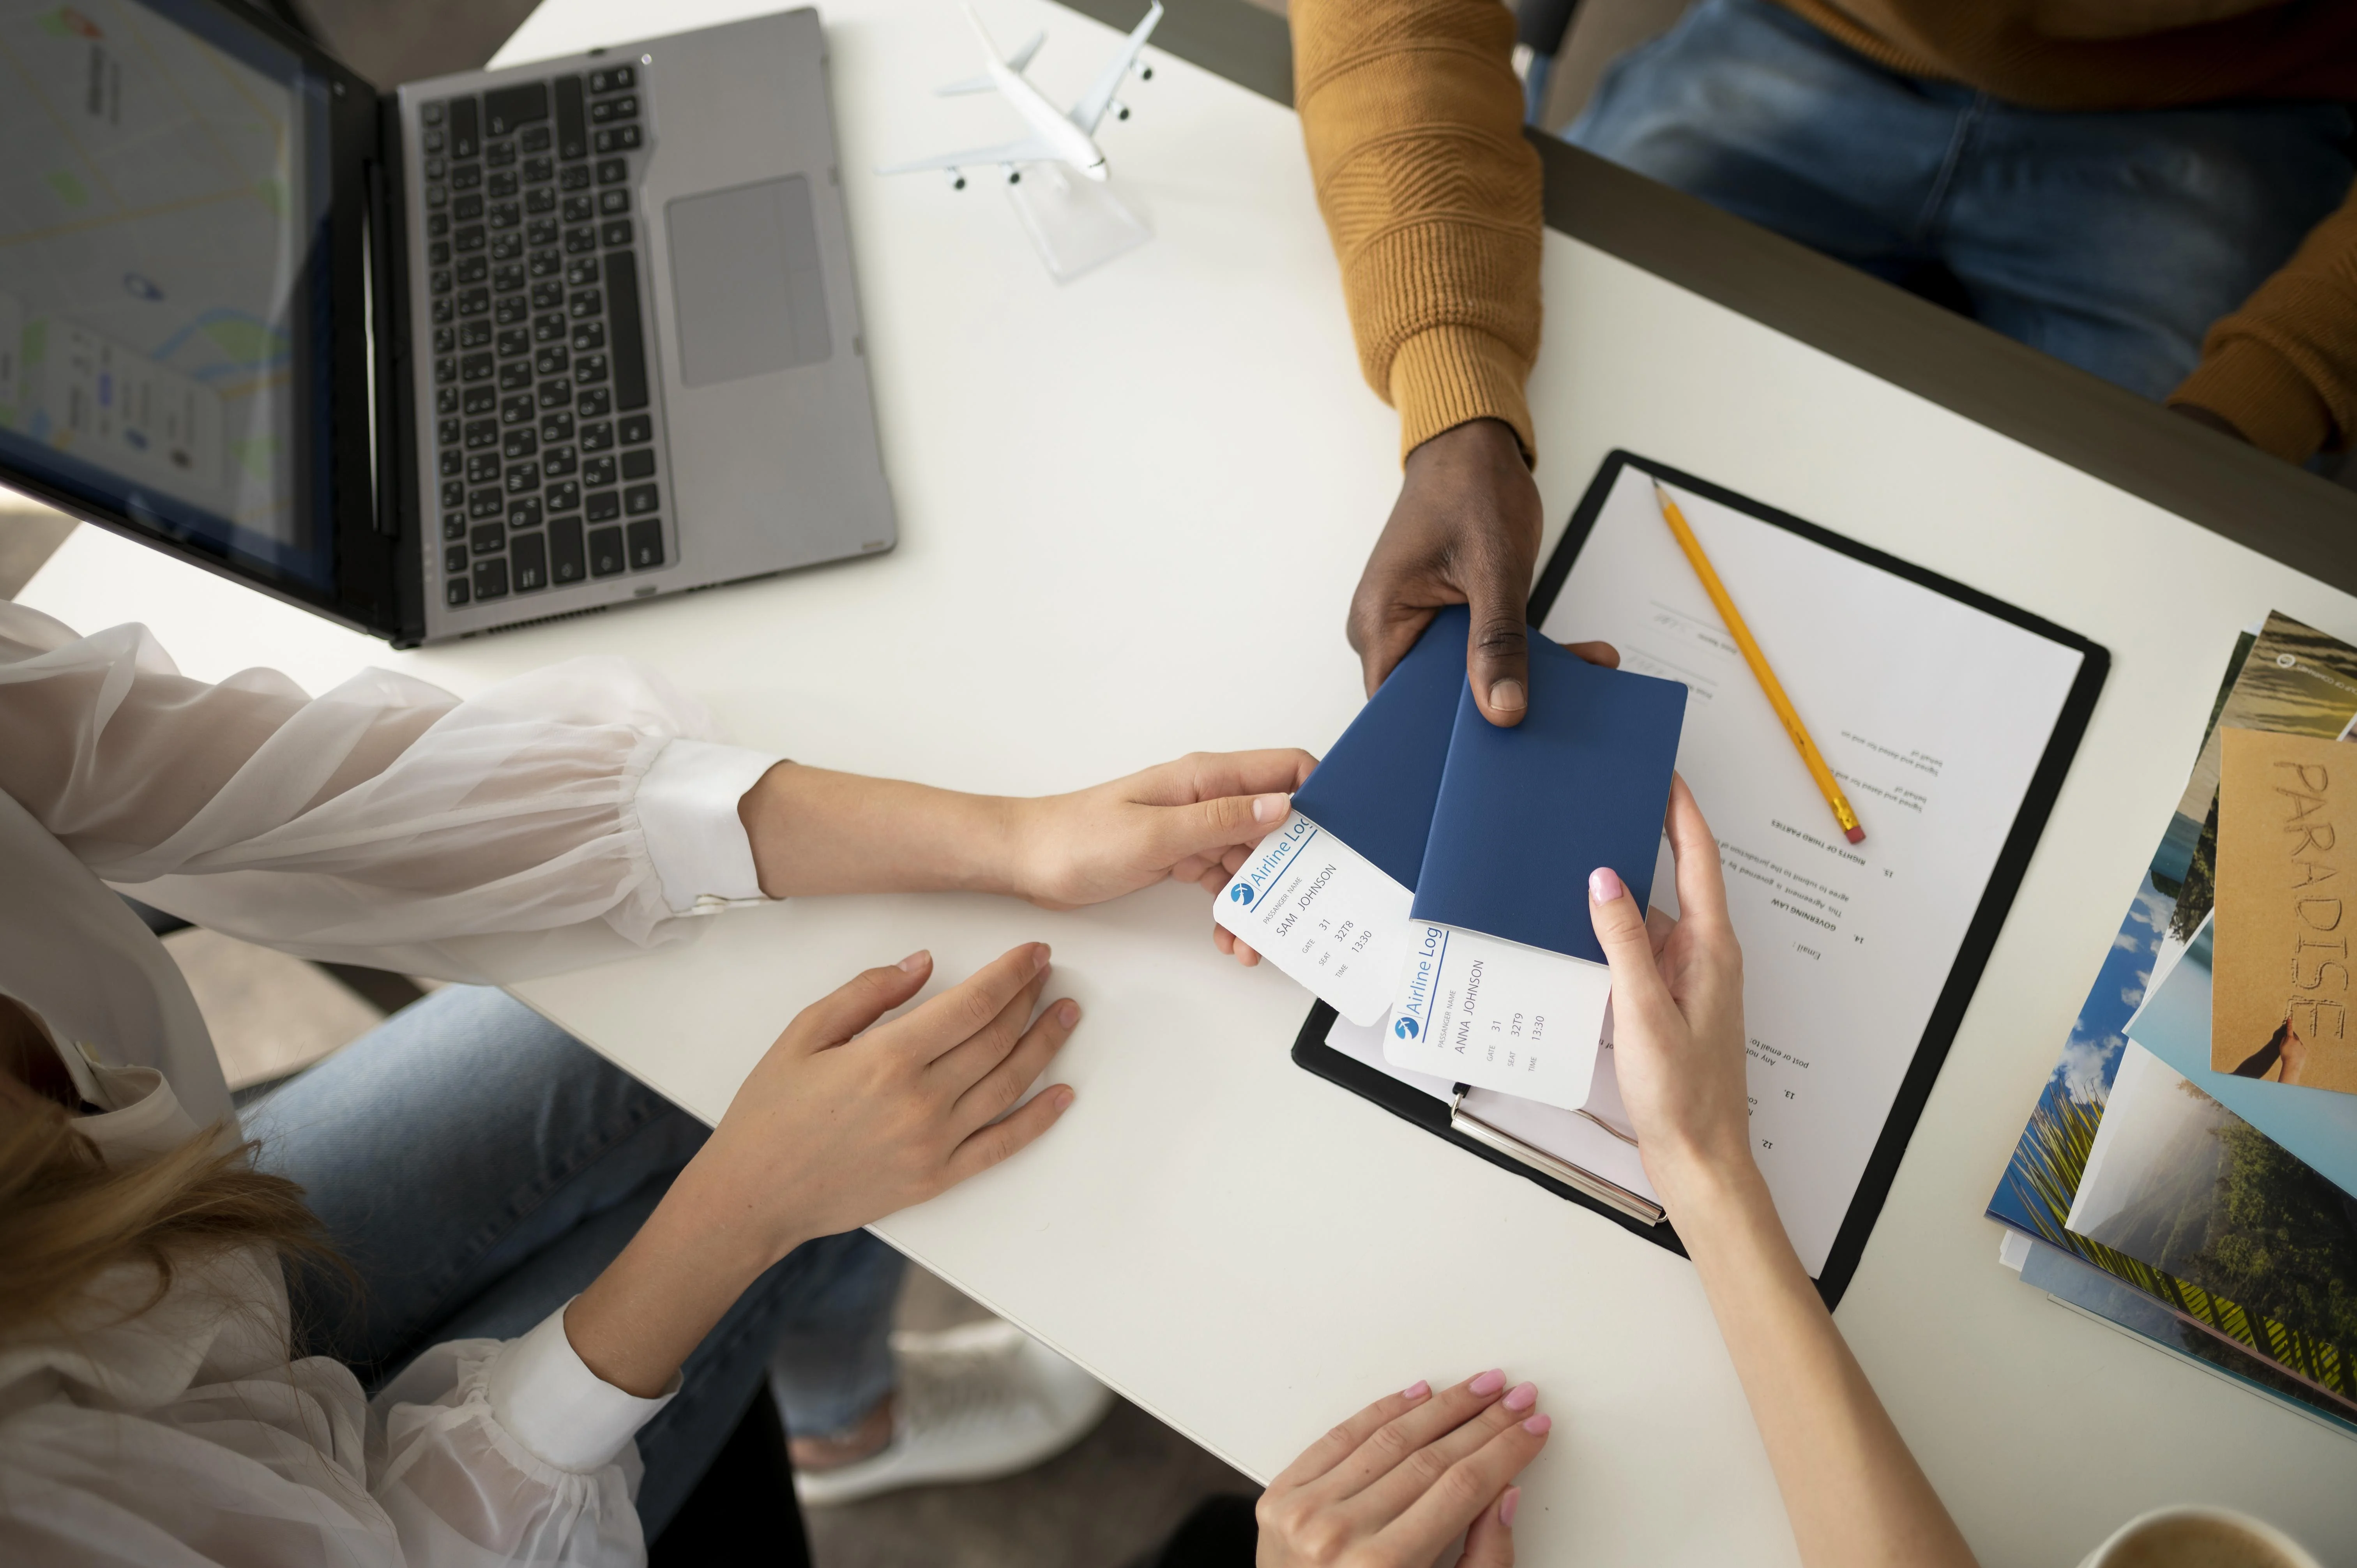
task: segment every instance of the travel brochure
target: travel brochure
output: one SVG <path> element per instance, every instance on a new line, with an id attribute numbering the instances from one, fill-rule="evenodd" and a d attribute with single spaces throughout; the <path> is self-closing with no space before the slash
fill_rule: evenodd
<path id="1" fill-rule="evenodd" d="M 2337 1092 L 2347 1051 L 2338 1006 L 2347 978 L 2341 874 L 2357 861 L 2337 850 L 2340 800 L 2357 795 L 2357 750 L 2345 780 L 2339 763 L 2357 711 L 2357 650 L 2278 614 L 2237 641 L 2190 779 L 1986 1212 L 2032 1240 L 2022 1278 L 2052 1296 L 2357 1433 L 2357 1093 Z"/>
<path id="2" fill-rule="evenodd" d="M 2212 1066 L 2214 993 L 2212 950 L 2216 918 L 2198 930 L 2182 955 L 2150 991 L 2126 1027 L 2130 1042 L 2156 1055 L 2205 1094 L 2244 1120 L 2263 1125 L 2267 1136 L 2342 1190 L 2357 1191 L 2357 1096 L 2330 1092 L 2285 1093 L 2273 1083 Z"/>
<path id="3" fill-rule="evenodd" d="M 2283 1399 L 2303 1415 L 2332 1430 L 2357 1436 L 2357 1423 L 2348 1419 L 2341 1406 L 2230 1340 L 2189 1324 L 2162 1302 L 2065 1251 L 2040 1242 L 2029 1242 L 2020 1272 L 2023 1283 L 2046 1293 L 2054 1302 L 2093 1316 L 2226 1380 Z"/>
<path id="4" fill-rule="evenodd" d="M 2212 1064 L 2217 1070 L 2282 1084 L 2357 1093 L 2357 1037 L 2350 1028 L 2351 983 L 2352 870 L 2357 870 L 2357 839 L 2342 842 L 2357 826 L 2348 809 L 2357 791 L 2357 769 L 2343 740 L 2234 728 L 2222 732 L 2217 863 L 2217 962 Z"/>

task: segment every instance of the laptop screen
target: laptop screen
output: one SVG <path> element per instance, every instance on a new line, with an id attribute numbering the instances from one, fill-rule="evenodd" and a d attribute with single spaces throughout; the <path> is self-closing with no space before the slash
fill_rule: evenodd
<path id="1" fill-rule="evenodd" d="M 325 588 L 333 583 L 333 531 L 328 497 L 326 219 L 329 202 L 328 86 L 293 53 L 203 0 L 0 0 L 0 465 L 247 567 Z"/>

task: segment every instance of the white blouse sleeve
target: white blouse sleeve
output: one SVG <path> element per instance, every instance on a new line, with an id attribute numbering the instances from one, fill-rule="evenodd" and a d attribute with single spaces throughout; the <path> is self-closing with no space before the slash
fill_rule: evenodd
<path id="1" fill-rule="evenodd" d="M 426 1350 L 371 1402 L 370 1487 L 400 1539 L 407 1568 L 492 1568 L 492 1564 L 620 1564 L 644 1562 L 634 1498 L 640 1466 L 632 1437 L 674 1395 L 679 1385 L 654 1400 L 636 1398 L 598 1380 L 577 1357 L 565 1333 L 562 1308 L 519 1339 L 454 1341 Z"/>
<path id="2" fill-rule="evenodd" d="M 203 1568 L 230 1562 L 251 1568 L 638 1568 L 647 1558 L 634 1496 L 643 1469 L 632 1438 L 673 1395 L 640 1400 L 597 1380 L 569 1347 L 559 1311 L 520 1339 L 453 1341 L 427 1349 L 371 1402 L 345 1366 L 326 1358 L 290 1359 L 277 1258 L 249 1249 L 182 1266 L 166 1300 L 141 1313 L 154 1276 L 137 1265 L 113 1271 L 75 1332 L 19 1337 L 0 1348 L 0 1562 L 59 1568 Z"/>
<path id="3" fill-rule="evenodd" d="M 23 606 L 0 602 L 0 786 L 98 875 L 150 904 L 221 932 L 307 956 L 457 979 L 513 981 L 684 937 L 687 915 L 760 895 L 737 801 L 778 757 L 722 745 L 708 712 L 651 671 L 619 658 L 581 658 L 511 681 L 466 702 L 412 677 L 369 670 L 315 699 L 273 671 L 248 671 L 215 685 L 183 678 L 145 627 L 123 626 L 85 638 Z"/>

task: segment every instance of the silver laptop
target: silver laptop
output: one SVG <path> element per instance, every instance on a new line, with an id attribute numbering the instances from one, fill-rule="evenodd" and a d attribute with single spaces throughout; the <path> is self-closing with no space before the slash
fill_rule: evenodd
<path id="1" fill-rule="evenodd" d="M 831 117 L 824 39 L 815 10 L 804 9 L 507 70 L 430 79 L 382 95 L 306 39 L 221 0 L 137 0 L 93 13 L 62 9 L 11 37 L 27 86 L 0 96 L 8 157 L 0 167 L 0 478 L 99 523 L 406 647 L 890 549 L 897 534 L 876 433 Z"/>

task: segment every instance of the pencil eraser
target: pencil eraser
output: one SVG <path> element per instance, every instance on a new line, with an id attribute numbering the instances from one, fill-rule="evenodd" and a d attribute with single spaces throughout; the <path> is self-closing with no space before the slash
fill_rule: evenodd
<path id="1" fill-rule="evenodd" d="M 1862 826 L 1852 828 L 1846 831 L 1846 836 L 1848 842 L 1853 844 L 1861 843 L 1866 836 L 1865 830 Z"/>

